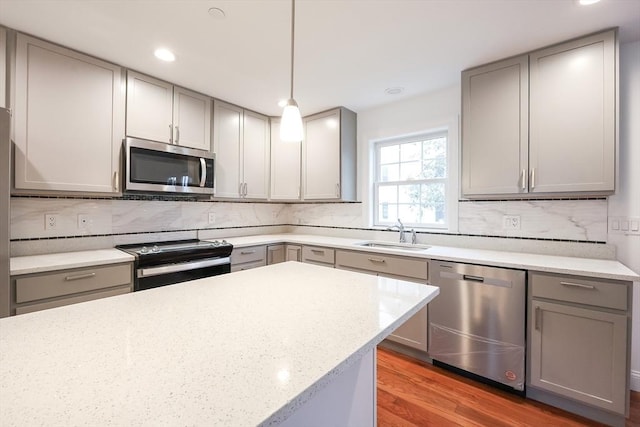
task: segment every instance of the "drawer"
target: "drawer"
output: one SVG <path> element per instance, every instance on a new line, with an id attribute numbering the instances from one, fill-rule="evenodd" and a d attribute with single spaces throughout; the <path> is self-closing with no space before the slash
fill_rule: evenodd
<path id="1" fill-rule="evenodd" d="M 232 263 L 230 272 L 235 272 L 259 267 L 267 265 L 265 260 L 258 260 L 260 261 L 256 261 L 240 264 L 233 264 Z"/>
<path id="2" fill-rule="evenodd" d="M 335 250 L 330 248 L 307 246 L 303 246 L 302 251 L 302 261 L 305 262 L 316 263 L 329 264 L 333 265 L 335 261 Z"/>
<path id="3" fill-rule="evenodd" d="M 46 309 L 64 306 L 77 303 L 114 296 L 129 293 L 131 292 L 131 286 L 95 292 L 72 297 L 64 298 L 52 301 L 27 305 L 18 307 L 15 308 L 16 315 L 34 312 Z"/>
<path id="4" fill-rule="evenodd" d="M 595 279 L 579 276 L 559 275 L 534 272 L 530 274 L 530 283 L 532 296 L 595 306 L 624 310 L 628 310 L 628 296 L 630 287 L 627 282 L 602 279 Z"/>
<path id="5" fill-rule="evenodd" d="M 428 263 L 426 259 L 420 259 L 385 255 L 374 253 L 343 251 L 336 251 L 336 266 L 377 272 L 387 274 L 425 280 L 428 280 Z"/>
<path id="6" fill-rule="evenodd" d="M 231 255 L 231 264 L 239 264 L 251 262 L 256 261 L 264 261 L 266 264 L 266 246 L 263 245 L 259 246 L 254 246 L 248 247 L 234 248 Z"/>
<path id="7" fill-rule="evenodd" d="M 69 270 L 54 273 L 32 276 L 18 276 L 15 281 L 16 291 L 16 303 L 20 303 L 84 292 L 132 283 L 132 264 L 113 265 Z"/>

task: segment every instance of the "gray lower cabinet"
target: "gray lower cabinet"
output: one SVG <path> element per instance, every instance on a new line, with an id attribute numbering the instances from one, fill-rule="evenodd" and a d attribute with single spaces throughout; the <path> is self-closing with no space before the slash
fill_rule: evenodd
<path id="1" fill-rule="evenodd" d="M 52 272 L 24 275 L 12 277 L 12 302 L 14 314 L 22 314 L 117 295 L 132 292 L 133 278 L 132 263 L 72 269 Z"/>
<path id="2" fill-rule="evenodd" d="M 426 283 L 428 276 L 428 262 L 424 259 L 400 257 L 370 253 L 336 250 L 335 262 L 336 268 L 362 272 L 397 279 L 422 283 Z M 389 340 L 425 352 L 427 351 L 428 335 L 428 308 L 424 307 L 386 338 Z"/>
<path id="3" fill-rule="evenodd" d="M 231 255 L 231 272 L 240 271 L 267 265 L 267 247 L 264 245 L 234 248 Z"/>
<path id="4" fill-rule="evenodd" d="M 302 246 L 298 245 L 287 244 L 286 247 L 286 261 L 298 261 L 298 262 L 302 261 Z"/>
<path id="5" fill-rule="evenodd" d="M 335 250 L 330 248 L 310 246 L 302 246 L 302 262 L 330 267 L 334 267 L 335 257 Z"/>
<path id="6" fill-rule="evenodd" d="M 529 327 L 530 333 L 530 363 L 528 387 L 545 391 L 623 416 L 627 413 L 628 406 L 629 350 L 630 317 L 629 302 L 630 284 L 626 282 L 593 279 L 581 277 L 535 273 L 529 273 L 530 293 Z"/>
<path id="7" fill-rule="evenodd" d="M 267 265 L 269 265 L 284 262 L 286 259 L 286 244 L 278 244 L 276 245 L 271 245 L 267 246 Z"/>

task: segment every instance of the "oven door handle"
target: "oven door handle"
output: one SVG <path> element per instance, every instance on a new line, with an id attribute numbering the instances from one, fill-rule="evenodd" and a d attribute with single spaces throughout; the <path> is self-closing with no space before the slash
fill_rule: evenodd
<path id="1" fill-rule="evenodd" d="M 137 269 L 137 277 L 142 278 L 155 276 L 172 273 L 197 269 L 226 264 L 230 264 L 230 257 L 223 257 L 221 258 L 211 258 L 189 262 L 170 264 L 155 267 L 143 268 Z"/>

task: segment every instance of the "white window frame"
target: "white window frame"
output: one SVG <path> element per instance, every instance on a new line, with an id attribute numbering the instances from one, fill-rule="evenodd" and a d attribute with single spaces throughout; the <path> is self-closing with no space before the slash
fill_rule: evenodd
<path id="1" fill-rule="evenodd" d="M 445 231 L 457 231 L 457 192 L 452 191 L 457 185 L 456 175 L 457 171 L 457 123 L 453 122 L 448 126 L 436 128 L 418 133 L 388 138 L 382 140 L 372 141 L 371 172 L 372 185 L 371 204 L 372 223 L 373 227 L 386 228 L 398 221 L 386 222 L 381 222 L 378 216 L 379 210 L 378 189 L 381 183 L 379 180 L 381 171 L 379 155 L 380 147 L 420 141 L 427 139 L 445 136 L 447 141 L 446 154 L 447 172 L 445 178 L 440 178 L 386 182 L 383 184 L 402 184 L 407 183 L 416 184 L 440 182 L 445 182 L 445 220 L 443 224 L 431 223 L 405 223 L 404 225 L 415 229 Z"/>

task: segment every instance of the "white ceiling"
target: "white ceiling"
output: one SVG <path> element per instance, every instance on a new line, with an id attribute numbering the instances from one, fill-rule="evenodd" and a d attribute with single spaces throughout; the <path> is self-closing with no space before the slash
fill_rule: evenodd
<path id="1" fill-rule="evenodd" d="M 304 115 L 343 105 L 357 112 L 452 85 L 459 81 L 461 70 L 617 25 L 621 42 L 640 40 L 640 0 L 604 0 L 590 7 L 578 6 L 575 0 L 296 0 L 296 21 L 295 97 Z M 0 0 L 0 23 L 4 25 L 96 56 L 154 76 L 269 115 L 280 115 L 278 101 L 289 96 L 290 0 Z M 157 46 L 168 46 L 177 56 L 175 63 L 160 63 L 152 54 Z M 225 19 L 216 19 L 207 13 L 210 7 L 219 7 L 227 13 Z M 385 88 L 404 87 L 404 93 L 397 95 L 386 95 Z"/>

